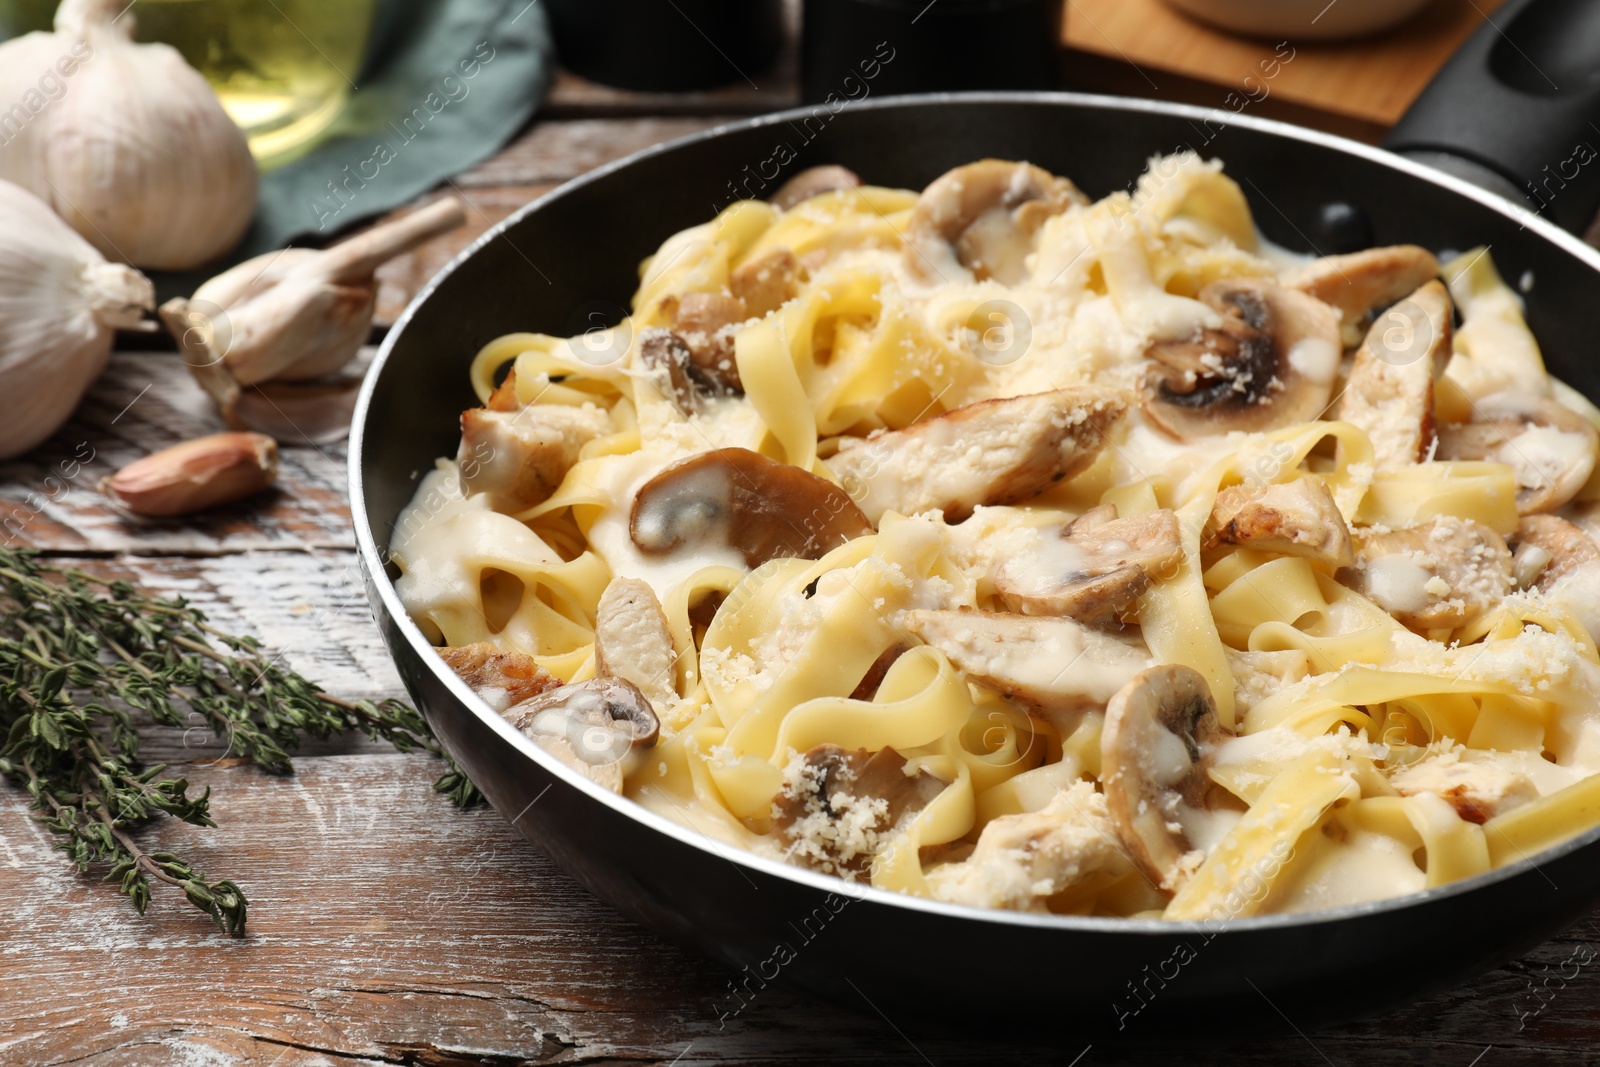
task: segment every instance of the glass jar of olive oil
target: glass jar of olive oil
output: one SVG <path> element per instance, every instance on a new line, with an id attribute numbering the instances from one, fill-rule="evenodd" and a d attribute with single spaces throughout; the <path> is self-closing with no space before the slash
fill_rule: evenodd
<path id="1" fill-rule="evenodd" d="M 264 168 L 290 160 L 305 149 L 338 116 L 361 68 L 371 30 L 375 0 L 135 0 L 129 13 L 136 21 L 136 39 L 170 44 L 208 78 L 229 115 L 247 132 L 253 154 Z M 56 0 L 0 0 L 0 37 L 50 26 Z"/>

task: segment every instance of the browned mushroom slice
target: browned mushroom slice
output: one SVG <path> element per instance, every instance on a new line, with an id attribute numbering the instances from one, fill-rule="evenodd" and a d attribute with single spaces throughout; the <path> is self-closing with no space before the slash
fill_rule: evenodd
<path id="1" fill-rule="evenodd" d="M 1337 417 L 1363 429 L 1373 441 L 1376 465 L 1382 470 L 1403 467 L 1428 459 L 1435 440 L 1434 387 L 1452 353 L 1452 307 L 1447 290 L 1437 281 L 1431 281 L 1389 310 L 1376 321 L 1354 357 Z"/>
<path id="2" fill-rule="evenodd" d="M 1035 497 L 1053 484 L 1084 471 L 1106 444 L 1108 431 L 1126 410 L 1126 402 L 1114 393 L 1087 387 L 977 402 L 901 430 L 848 442 L 826 463 L 874 523 L 890 510 L 909 515 L 940 509 L 952 524 L 968 517 L 975 506 L 1017 503 Z"/>
<path id="3" fill-rule="evenodd" d="M 745 262 L 731 272 L 729 279 L 730 290 L 752 316 L 763 316 L 780 307 L 797 295 L 804 277 L 804 271 L 798 259 L 791 250 L 785 247 L 778 247 Z"/>
<path id="4" fill-rule="evenodd" d="M 1113 623 L 1154 582 L 1167 575 L 1184 557 L 1176 515 L 1167 508 L 1122 519 L 1104 517 L 1098 509 L 1057 531 L 1042 531 L 1039 552 L 1006 560 L 995 575 L 996 594 L 1009 610 L 1028 615 L 1063 615 L 1088 624 Z"/>
<path id="5" fill-rule="evenodd" d="M 1376 603 L 1403 624 L 1417 631 L 1458 628 L 1472 621 L 1499 602 L 1512 587 L 1512 558 L 1504 540 L 1494 531 L 1474 521 L 1453 517 L 1439 517 L 1428 523 L 1400 529 L 1357 529 L 1354 533 L 1356 544 L 1356 562 L 1338 573 L 1339 580 Z"/>
<path id="6" fill-rule="evenodd" d="M 781 557 L 813 559 L 856 537 L 873 532 L 871 524 L 842 488 L 806 471 L 773 460 L 746 449 L 726 448 L 701 454 L 672 465 L 647 482 L 636 495 L 630 514 L 630 534 L 635 545 L 648 556 L 732 547 L 740 552 L 750 568 Z"/>
<path id="7" fill-rule="evenodd" d="M 829 192 L 860 187 L 862 183 L 858 175 L 846 167 L 835 165 L 819 165 L 800 171 L 783 183 L 771 198 L 771 204 L 783 210 L 789 210 L 804 201 Z"/>
<path id="8" fill-rule="evenodd" d="M 1519 588 L 1534 590 L 1559 601 L 1570 610 L 1593 636 L 1600 635 L 1600 547 L 1583 529 L 1564 519 L 1547 515 L 1526 515 L 1510 539 L 1513 550 L 1513 571 Z"/>
<path id="9" fill-rule="evenodd" d="M 1088 893 L 1132 872 L 1132 865 L 1120 849 L 1103 797 L 1087 782 L 1078 782 L 1062 792 L 1041 811 L 996 817 L 986 824 L 969 858 L 939 866 L 928 872 L 929 888 L 936 899 L 975 906 L 1037 912 L 1047 911 L 1053 898 L 1075 891 Z"/>
<path id="10" fill-rule="evenodd" d="M 742 300 L 724 293 L 690 293 L 663 300 L 662 311 L 672 322 L 674 331 L 688 347 L 692 355 L 697 383 L 715 393 L 739 394 L 743 392 L 735 355 L 735 336 L 737 328 L 752 317 Z"/>
<path id="11" fill-rule="evenodd" d="M 1353 549 L 1349 529 L 1328 488 L 1319 477 L 1302 477 L 1290 482 L 1255 486 L 1239 485 L 1222 490 L 1216 498 L 1210 522 L 1211 531 L 1217 542 L 1244 546 L 1258 551 L 1302 557 L 1337 566 L 1349 566 L 1353 561 Z"/>
<path id="12" fill-rule="evenodd" d="M 1209 811 L 1208 794 L 1213 788 L 1206 773 L 1216 748 L 1231 735 L 1218 719 L 1216 705 L 1205 678 L 1192 668 L 1167 663 L 1141 672 L 1113 697 L 1107 708 L 1101 747 L 1101 779 L 1112 824 L 1133 861 L 1164 890 L 1176 891 L 1202 860 L 1189 837 L 1196 812 Z"/>
<path id="13" fill-rule="evenodd" d="M 1537 800 L 1539 794 L 1533 781 L 1525 774 L 1492 764 L 1461 760 L 1459 751 L 1449 751 L 1425 758 L 1401 768 L 1390 776 L 1389 782 L 1402 797 L 1429 792 L 1446 800 L 1463 820 L 1481 825 L 1495 816 Z"/>
<path id="14" fill-rule="evenodd" d="M 1048 710 L 1073 710 L 1101 706 L 1131 678 L 1151 662 L 1146 650 L 1067 618 L 977 611 L 916 609 L 902 616 L 906 630 L 940 651 L 969 679 L 1003 694 Z"/>
<path id="15" fill-rule="evenodd" d="M 494 710 L 502 712 L 513 705 L 561 685 L 560 681 L 539 666 L 533 657 L 519 652 L 502 650 L 485 641 L 457 647 L 443 647 L 435 649 L 446 664 L 482 699 Z"/>
<path id="16" fill-rule="evenodd" d="M 582 446 L 613 429 L 608 411 L 593 405 L 533 404 L 516 411 L 495 411 L 484 408 L 469 409 L 461 415 L 462 436 L 458 457 L 462 486 L 467 495 L 488 494 L 493 507 L 502 511 L 518 511 L 546 500 L 556 489 L 577 460 Z"/>
<path id="17" fill-rule="evenodd" d="M 993 279 L 1011 286 L 1027 277 L 1026 257 L 1032 253 L 1037 231 L 1045 219 L 1088 201 L 1073 183 L 1028 163 L 988 159 L 952 169 L 927 186 L 918 198 L 906 226 L 904 263 L 911 276 L 925 282 L 957 279 L 970 273 L 975 280 Z"/>
<path id="18" fill-rule="evenodd" d="M 1483 460 L 1504 463 L 1514 468 L 1517 484 L 1517 508 L 1523 514 L 1553 511 L 1573 498 L 1594 471 L 1600 435 L 1586 418 L 1549 398 L 1501 392 L 1475 401 L 1472 422 L 1439 426 L 1437 456 L 1442 459 Z"/>
<path id="19" fill-rule="evenodd" d="M 891 747 L 872 753 L 866 750 L 849 751 L 831 743 L 811 748 L 790 770 L 773 806 L 774 826 L 791 860 L 830 873 L 853 875 L 864 873 L 889 836 L 937 796 L 947 784 L 922 769 L 909 775 L 906 760 Z"/>
<path id="20" fill-rule="evenodd" d="M 654 707 L 667 711 L 677 702 L 676 677 L 676 654 L 665 614 L 651 587 L 640 579 L 615 577 L 608 584 L 596 607 L 595 671 L 597 676 L 618 678 L 635 686 Z"/>
<path id="21" fill-rule="evenodd" d="M 687 343 L 679 335 L 660 328 L 648 328 L 640 334 L 640 358 L 646 369 L 656 375 L 662 392 L 684 416 L 700 413 L 702 396 L 716 390 L 702 388 L 695 374 L 697 368 Z"/>
<path id="22" fill-rule="evenodd" d="M 559 686 L 517 704 L 503 712 L 507 721 L 567 765 L 613 792 L 620 793 L 626 777 L 642 759 L 642 751 L 654 745 L 659 737 L 659 722 L 647 699 L 631 684 L 615 677 Z"/>
<path id="23" fill-rule="evenodd" d="M 1356 344 L 1372 312 L 1393 304 L 1440 275 L 1440 265 L 1432 253 L 1413 244 L 1373 248 L 1350 254 L 1322 257 L 1284 275 L 1281 281 L 1339 310 L 1342 324 L 1348 330 L 1357 331 L 1350 342 Z"/>
<path id="24" fill-rule="evenodd" d="M 1223 316 L 1220 328 L 1204 328 L 1193 339 L 1157 341 L 1145 351 L 1150 364 L 1143 378 L 1142 398 L 1145 415 L 1157 427 L 1180 440 L 1235 431 L 1258 432 L 1318 419 L 1328 405 L 1341 351 L 1336 312 L 1316 299 L 1260 279 L 1233 279 L 1212 283 L 1200 292 L 1199 299 Z"/>

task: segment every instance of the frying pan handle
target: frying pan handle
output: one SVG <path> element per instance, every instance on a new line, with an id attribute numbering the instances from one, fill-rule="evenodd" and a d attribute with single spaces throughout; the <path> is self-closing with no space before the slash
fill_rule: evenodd
<path id="1" fill-rule="evenodd" d="M 1464 44 L 1393 129 L 1383 144 L 1386 148 L 1454 172 L 1511 197 L 1525 199 L 1531 208 L 1570 230 L 1584 231 L 1600 208 L 1600 4 L 1592 0 L 1509 0 Z"/>

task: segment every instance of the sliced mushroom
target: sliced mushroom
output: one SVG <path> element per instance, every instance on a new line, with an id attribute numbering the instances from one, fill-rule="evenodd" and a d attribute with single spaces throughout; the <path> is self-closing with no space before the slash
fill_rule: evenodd
<path id="1" fill-rule="evenodd" d="M 900 656 L 907 650 L 905 645 L 897 643 L 884 650 L 867 670 L 850 695 L 852 699 L 869 701 L 874 698 L 889 670 Z"/>
<path id="2" fill-rule="evenodd" d="M 1354 358 L 1339 406 L 1339 419 L 1362 428 L 1373 442 L 1376 466 L 1381 470 L 1402 467 L 1429 459 L 1435 442 L 1434 387 L 1452 353 L 1452 307 L 1447 290 L 1439 281 L 1430 281 L 1381 316 L 1373 325 Z"/>
<path id="3" fill-rule="evenodd" d="M 1038 228 L 1047 218 L 1088 201 L 1073 183 L 1029 163 L 988 159 L 955 168 L 928 185 L 918 198 L 906 226 L 904 264 L 913 278 L 930 283 L 969 276 L 979 281 L 991 278 L 1011 286 L 1025 279 Z"/>
<path id="4" fill-rule="evenodd" d="M 1512 588 L 1512 558 L 1504 540 L 1492 530 L 1472 520 L 1440 516 L 1430 522 L 1400 529 L 1356 529 L 1356 563 L 1338 572 L 1338 580 L 1374 602 L 1412 630 L 1452 629 L 1464 626 L 1497 604 Z"/>
<path id="5" fill-rule="evenodd" d="M 926 876 L 934 898 L 973 906 L 1039 912 L 1047 912 L 1052 898 L 1071 891 L 1090 892 L 1132 872 L 1132 865 L 1119 848 L 1103 796 L 1082 780 L 1061 791 L 1044 809 L 1036 812 L 1001 816 L 988 821 L 968 859 L 935 867 Z"/>
<path id="6" fill-rule="evenodd" d="M 1257 551 L 1302 557 L 1337 566 L 1348 566 L 1354 561 L 1350 531 L 1324 480 L 1310 475 L 1285 483 L 1233 486 L 1218 493 L 1210 520 L 1210 532 L 1218 543 L 1244 546 Z"/>
<path id="7" fill-rule="evenodd" d="M 891 510 L 907 515 L 942 509 L 947 522 L 961 522 L 978 506 L 1016 503 L 1036 496 L 1054 484 L 1084 471 L 1104 448 L 1109 430 L 1126 410 L 1126 402 L 1116 394 L 1089 387 L 977 402 L 907 428 L 847 442 L 826 463 L 874 523 Z"/>
<path id="8" fill-rule="evenodd" d="M 640 360 L 646 368 L 656 376 L 664 394 L 685 417 L 699 413 L 702 409 L 701 401 L 703 396 L 718 392 L 699 370 L 689 346 L 679 335 L 660 328 L 650 328 L 640 332 Z"/>
<path id="9" fill-rule="evenodd" d="M 735 338 L 737 328 L 752 317 L 743 302 L 736 297 L 722 293 L 691 293 L 663 300 L 662 311 L 671 321 L 673 330 L 690 349 L 697 382 L 712 392 L 737 395 L 743 392 L 735 355 Z"/>
<path id="10" fill-rule="evenodd" d="M 1167 508 L 1118 520 L 1112 507 L 1108 518 L 1099 508 L 1057 531 L 1043 531 L 1038 552 L 1008 559 L 995 574 L 996 595 L 1009 610 L 1027 615 L 1064 615 L 1084 623 L 1100 625 L 1116 621 L 1152 583 L 1167 575 L 1184 557 L 1176 515 Z"/>
<path id="11" fill-rule="evenodd" d="M 1150 363 L 1142 382 L 1143 412 L 1156 427 L 1181 440 L 1233 431 L 1259 432 L 1318 419 L 1329 403 L 1341 351 L 1337 317 L 1330 307 L 1304 294 L 1260 279 L 1230 279 L 1209 284 L 1198 298 L 1222 316 L 1221 327 L 1203 329 L 1192 340 L 1155 342 L 1145 351 Z"/>
<path id="12" fill-rule="evenodd" d="M 1588 419 L 1551 399 L 1527 394 L 1497 393 L 1474 402 L 1472 422 L 1442 425 L 1438 432 L 1438 455 L 1440 459 L 1483 460 L 1504 463 L 1514 468 L 1517 485 L 1516 502 L 1520 514 L 1550 512 L 1571 500 L 1593 474 L 1600 445 L 1600 435 Z"/>
<path id="13" fill-rule="evenodd" d="M 1534 782 L 1526 774 L 1490 764 L 1464 761 L 1456 749 L 1426 757 L 1402 767 L 1389 776 L 1389 782 L 1402 797 L 1431 793 L 1445 800 L 1464 821 L 1482 825 L 1492 818 L 1538 799 L 1539 794 Z"/>
<path id="14" fill-rule="evenodd" d="M 1064 617 L 985 612 L 972 609 L 946 610 L 915 609 L 901 616 L 906 630 L 942 652 L 968 679 L 1043 709 L 1068 711 L 1103 706 L 1128 680 L 1151 663 L 1146 649 Z"/>
<path id="15" fill-rule="evenodd" d="M 642 580 L 616 576 L 609 582 L 598 603 L 596 611 L 595 672 L 598 677 L 622 679 L 637 688 L 653 707 L 666 711 L 677 703 L 676 674 L 677 657 L 664 611 L 652 588 Z"/>
<path id="16" fill-rule="evenodd" d="M 753 259 L 748 260 L 732 271 L 729 278 L 729 289 L 752 316 L 763 316 L 780 307 L 796 296 L 804 279 L 804 271 L 796 255 L 787 247 L 777 247 Z"/>
<path id="17" fill-rule="evenodd" d="M 513 705 L 503 713 L 508 722 L 573 769 L 613 792 L 621 793 L 626 776 L 642 761 L 642 751 L 654 745 L 659 737 L 659 722 L 647 699 L 632 684 L 617 678 L 598 679 L 560 686 Z"/>
<path id="18" fill-rule="evenodd" d="M 873 753 L 864 749 L 850 751 L 831 743 L 811 748 L 789 770 L 773 806 L 774 828 L 786 846 L 789 859 L 820 870 L 847 876 L 864 873 L 887 838 L 939 794 L 947 784 L 924 770 L 908 773 L 906 759 L 890 747 Z"/>
<path id="19" fill-rule="evenodd" d="M 1440 275 L 1440 264 L 1432 253 L 1415 245 L 1399 245 L 1368 249 L 1351 254 L 1322 257 L 1284 275 L 1280 281 L 1337 309 L 1350 346 L 1358 344 L 1372 313 L 1398 301 Z"/>
<path id="20" fill-rule="evenodd" d="M 482 408 L 469 409 L 461 415 L 462 435 L 458 458 L 462 486 L 467 495 L 486 494 L 497 511 L 516 512 L 542 502 L 555 491 L 575 463 L 584 444 L 613 430 L 609 412 L 595 405 L 533 404 L 515 411 L 499 411 Z"/>
<path id="21" fill-rule="evenodd" d="M 487 642 L 478 642 L 458 647 L 440 647 L 435 650 L 449 667 L 482 699 L 494 710 L 503 713 L 509 707 L 559 686 L 560 681 L 537 664 L 533 657 L 519 652 L 502 650 Z"/>
<path id="22" fill-rule="evenodd" d="M 1583 529 L 1564 519 L 1547 515 L 1526 515 L 1510 539 L 1514 551 L 1513 564 L 1519 587 L 1534 590 L 1563 604 L 1598 641 L 1600 633 L 1600 547 Z"/>
<path id="23" fill-rule="evenodd" d="M 1216 705 L 1205 678 L 1191 667 L 1166 663 L 1146 670 L 1128 682 L 1108 703 L 1101 745 L 1101 778 L 1111 822 L 1134 862 L 1163 889 L 1174 893 L 1203 859 L 1192 843 L 1190 832 L 1196 813 L 1209 810 L 1208 795 L 1212 787 L 1206 772 L 1217 747 L 1232 735 L 1218 720 Z"/>
<path id="24" fill-rule="evenodd" d="M 787 211 L 804 201 L 829 192 L 860 187 L 862 183 L 860 177 L 850 169 L 837 165 L 819 165 L 798 172 L 782 184 L 771 198 L 771 203 L 782 210 Z"/>
<path id="25" fill-rule="evenodd" d="M 630 513 L 630 534 L 635 545 L 647 555 L 700 552 L 708 548 L 735 548 L 751 569 L 778 557 L 813 559 L 852 539 L 874 531 L 871 525 L 844 489 L 808 472 L 741 448 L 726 448 L 704 453 L 671 465 L 646 483 L 637 493 Z"/>

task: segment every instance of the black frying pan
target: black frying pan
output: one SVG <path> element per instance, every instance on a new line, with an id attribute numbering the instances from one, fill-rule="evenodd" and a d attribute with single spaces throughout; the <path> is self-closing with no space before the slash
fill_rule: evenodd
<path id="1" fill-rule="evenodd" d="M 859 1007 L 864 997 L 895 1019 L 907 1012 L 1002 1033 L 1024 1022 L 1156 1037 L 1174 1020 L 1204 1021 L 1207 1034 L 1281 1022 L 1280 1011 L 1301 1026 L 1384 1009 L 1400 1000 L 1458 983 L 1543 941 L 1600 902 L 1600 828 L 1510 868 L 1421 894 L 1314 915 L 1242 919 L 1216 925 L 1021 915 L 952 906 L 859 887 L 721 847 L 605 792 L 558 764 L 482 705 L 434 654 L 400 607 L 384 551 L 396 518 L 435 457 L 456 450 L 459 410 L 477 403 L 467 384 L 467 365 L 481 344 L 512 330 L 578 333 L 597 307 L 620 314 L 637 282 L 636 265 L 668 235 L 711 217 L 752 174 L 751 194 L 770 192 L 788 172 L 822 162 L 845 164 L 875 184 L 919 188 L 948 168 L 986 156 L 1026 159 L 1071 178 L 1093 197 L 1126 186 L 1152 154 L 1189 146 L 1226 160 L 1269 239 L 1311 252 L 1330 203 L 1351 204 L 1376 243 L 1416 242 L 1439 251 L 1488 244 L 1505 277 L 1530 279 L 1526 311 L 1553 371 L 1592 397 L 1600 397 L 1600 373 L 1591 357 L 1600 333 L 1600 252 L 1490 193 L 1382 151 L 1276 123 L 1235 116 L 1220 130 L 1215 115 L 1195 108 L 1066 94 L 978 94 L 871 101 L 834 113 L 799 110 L 741 122 L 643 152 L 570 183 L 514 215 L 474 244 L 422 291 L 389 335 L 365 384 L 351 438 L 352 507 L 369 596 L 407 688 L 445 744 L 499 811 L 594 893 L 648 926 L 727 963 L 738 975 L 716 1010 L 737 1011 L 737 993 L 777 981 Z M 787 168 L 771 164 L 781 145 L 794 152 Z"/>

